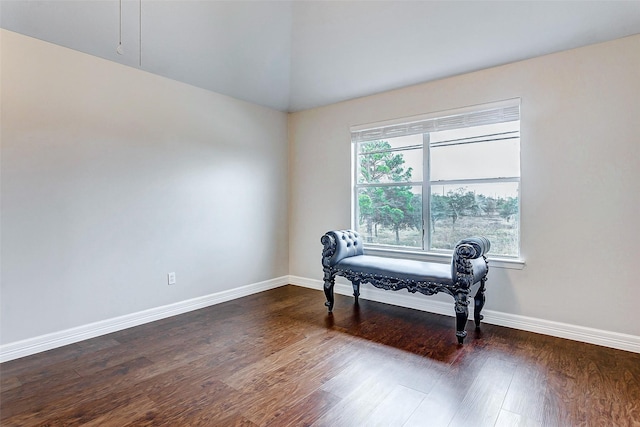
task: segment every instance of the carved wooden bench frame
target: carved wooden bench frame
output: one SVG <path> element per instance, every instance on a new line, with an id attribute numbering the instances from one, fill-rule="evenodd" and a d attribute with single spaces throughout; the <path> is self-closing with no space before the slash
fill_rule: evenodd
<path id="1" fill-rule="evenodd" d="M 461 240 L 455 247 L 452 259 L 452 272 L 456 277 L 452 279 L 452 283 L 443 283 L 426 276 L 423 280 L 412 280 L 384 274 L 355 271 L 340 267 L 335 259 L 337 246 L 336 237 L 341 233 L 349 233 L 357 239 L 359 234 L 353 230 L 328 231 L 320 240 L 323 245 L 322 262 L 324 274 L 324 292 L 327 300 L 325 304 L 331 314 L 334 306 L 334 296 L 333 292 L 336 275 L 342 276 L 349 280 L 352 284 L 356 304 L 358 304 L 361 283 L 368 283 L 380 289 L 395 291 L 405 289 L 412 293 L 418 292 L 427 295 L 433 295 L 441 292 L 451 295 L 455 301 L 454 305 L 456 320 L 456 336 L 459 344 L 462 344 L 467 334 L 465 329 L 469 314 L 468 306 L 471 287 L 475 284 L 472 260 L 482 257 L 486 267 L 486 273 L 479 279 L 480 285 L 474 297 L 474 318 L 476 329 L 480 328 L 480 323 L 483 318 L 481 312 L 485 303 L 485 286 L 488 270 L 488 261 L 484 254 L 488 249 L 489 243 L 487 239 L 483 238 L 487 246 L 486 251 L 473 244 L 473 238 Z M 342 259 L 352 256 L 363 256 L 361 248 L 359 253 L 344 255 Z M 379 257 L 367 257 L 374 262 Z M 411 260 L 415 263 L 430 263 L 422 261 Z"/>

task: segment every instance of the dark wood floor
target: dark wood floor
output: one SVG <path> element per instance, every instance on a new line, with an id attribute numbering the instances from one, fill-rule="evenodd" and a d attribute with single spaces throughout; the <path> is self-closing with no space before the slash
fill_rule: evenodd
<path id="1" fill-rule="evenodd" d="M 322 426 L 590 426 L 640 426 L 640 355 L 484 324 L 480 333 L 471 333 L 463 347 L 456 345 L 453 318 L 362 300 L 357 308 L 351 298 L 336 295 L 336 306 L 332 317 L 325 312 L 323 292 L 288 286 L 9 362 L 1 365 L 0 425 L 4 426 L 65 425 L 134 426 L 146 425 L 269 426 L 309 425 Z"/>

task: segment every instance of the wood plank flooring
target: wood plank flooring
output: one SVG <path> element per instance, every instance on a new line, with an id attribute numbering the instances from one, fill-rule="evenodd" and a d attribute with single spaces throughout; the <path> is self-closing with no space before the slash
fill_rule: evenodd
<path id="1" fill-rule="evenodd" d="M 337 295 L 333 315 L 326 314 L 323 292 L 292 286 L 284 287 L 1 364 L 0 425 L 5 426 L 333 426 L 640 426 L 640 355 L 486 324 L 479 333 L 470 332 L 463 347 L 456 344 L 454 318 L 362 300 L 354 307 L 353 298 Z"/>

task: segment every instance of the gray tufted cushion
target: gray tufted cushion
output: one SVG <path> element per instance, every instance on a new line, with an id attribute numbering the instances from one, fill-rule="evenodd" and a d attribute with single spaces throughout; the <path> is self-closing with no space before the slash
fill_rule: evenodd
<path id="1" fill-rule="evenodd" d="M 423 281 L 430 281 L 445 284 L 453 284 L 451 276 L 451 267 L 447 264 L 442 264 L 403 259 L 397 259 L 365 255 L 350 257 L 343 259 L 335 265 L 336 269 L 396 278 L 404 280 Z"/>
<path id="2" fill-rule="evenodd" d="M 336 250 L 332 258 L 330 263 L 332 266 L 336 264 L 341 260 L 347 257 L 351 257 L 364 254 L 364 249 L 363 242 L 359 234 L 352 230 L 340 230 L 336 231 L 332 231 L 326 234 L 332 234 L 336 241 Z"/>

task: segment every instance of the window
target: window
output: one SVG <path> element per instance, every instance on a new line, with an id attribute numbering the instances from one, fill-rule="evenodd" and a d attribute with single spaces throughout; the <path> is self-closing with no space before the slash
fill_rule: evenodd
<path id="1" fill-rule="evenodd" d="M 351 131 L 353 147 L 354 183 L 353 199 L 355 228 L 364 236 L 368 245 L 409 248 L 435 252 L 450 252 L 459 239 L 475 235 L 483 235 L 491 239 L 491 255 L 519 257 L 520 188 L 520 100 L 511 100 L 502 102 L 376 124 L 353 127 Z"/>

